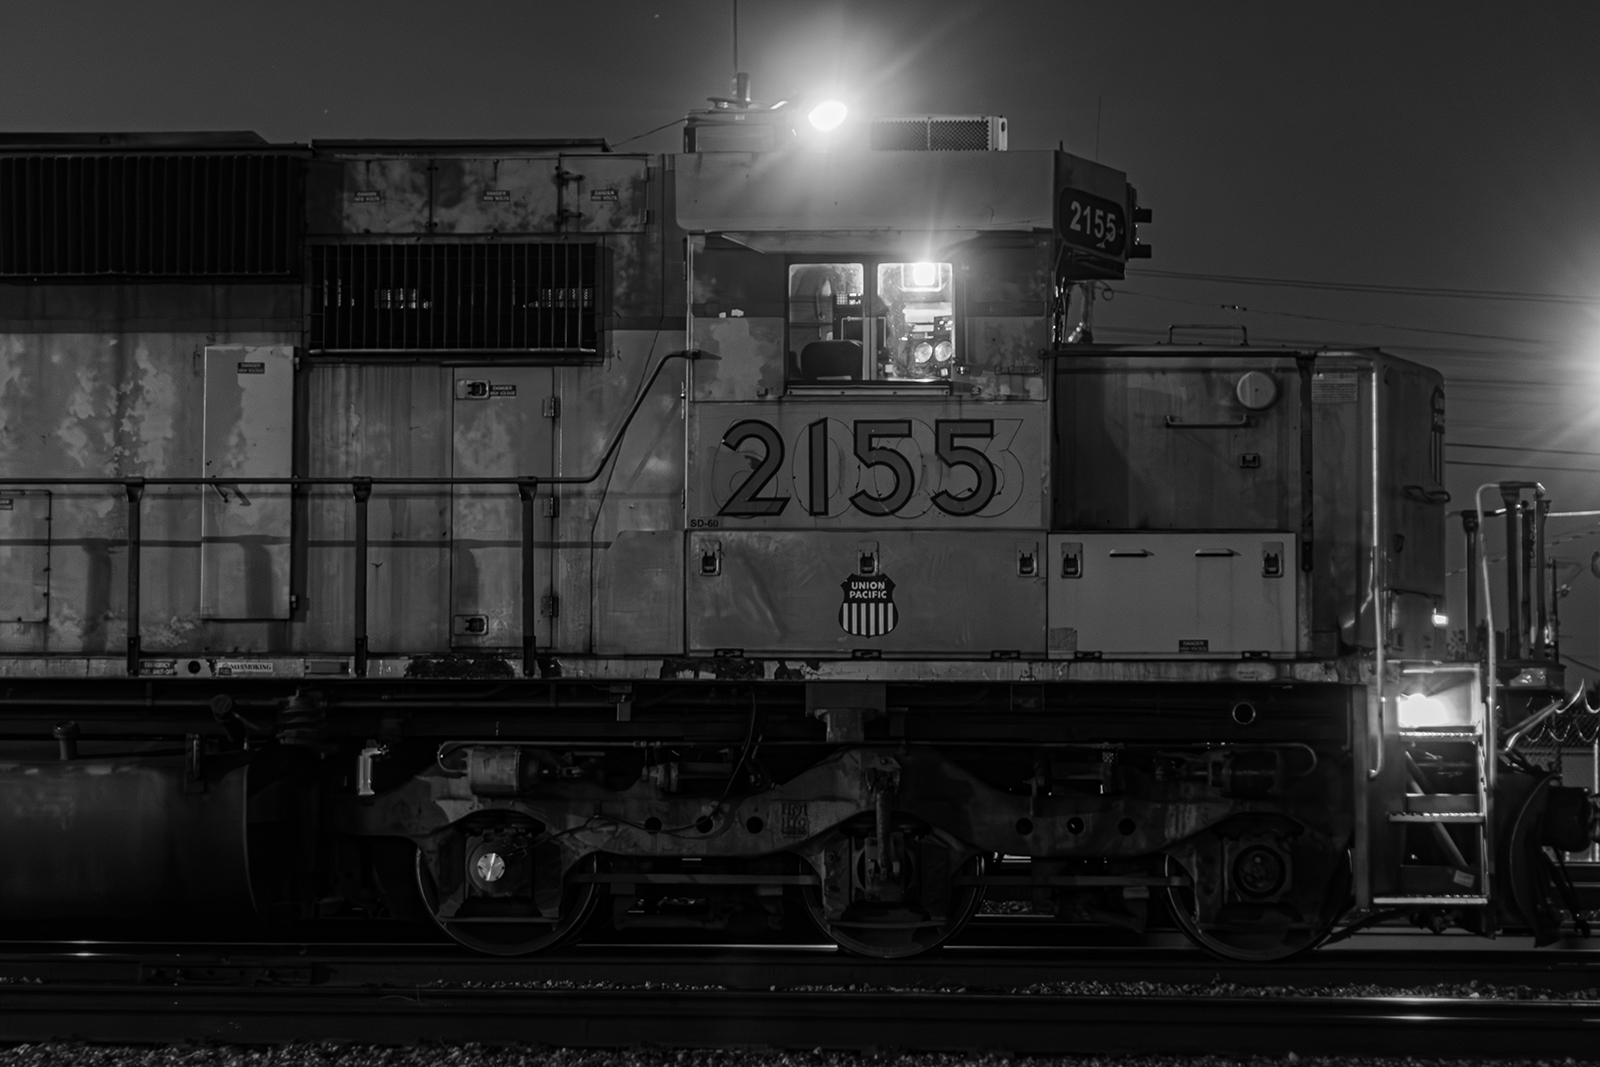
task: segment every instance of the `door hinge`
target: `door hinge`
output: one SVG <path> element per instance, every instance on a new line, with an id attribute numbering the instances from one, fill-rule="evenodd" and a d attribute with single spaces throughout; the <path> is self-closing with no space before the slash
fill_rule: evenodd
<path id="1" fill-rule="evenodd" d="M 543 514 L 547 517 L 557 517 L 560 513 L 560 498 L 553 495 L 543 499 Z"/>
<path id="2" fill-rule="evenodd" d="M 559 616 L 559 597 L 553 594 L 547 594 L 541 598 L 541 614 L 547 618 L 553 618 Z"/>
<path id="3" fill-rule="evenodd" d="M 556 396 L 545 397 L 543 403 L 543 417 L 554 419 L 559 418 L 560 410 L 560 398 Z"/>

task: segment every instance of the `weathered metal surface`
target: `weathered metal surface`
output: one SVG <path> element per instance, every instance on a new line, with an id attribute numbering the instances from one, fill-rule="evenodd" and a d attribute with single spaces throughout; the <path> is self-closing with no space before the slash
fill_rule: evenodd
<path id="1" fill-rule="evenodd" d="M 307 179 L 307 231 L 313 235 L 354 234 L 419 234 L 429 232 L 431 200 L 429 159 L 409 158 L 316 159 L 309 164 Z"/>
<path id="2" fill-rule="evenodd" d="M 818 397 L 751 404 L 697 404 L 690 419 L 690 526 L 882 529 L 980 527 L 1043 528 L 1048 414 L 1043 404 L 970 402 L 958 397 L 931 400 L 914 397 L 879 399 Z M 891 451 L 900 458 L 868 454 L 877 448 Z"/>
<path id="3" fill-rule="evenodd" d="M 1317 358 L 1312 380 L 1314 529 L 1316 550 L 1313 557 L 1311 619 L 1315 655 L 1330 656 L 1348 647 L 1372 644 L 1371 612 L 1360 612 L 1370 571 L 1370 433 L 1371 358 L 1354 355 Z"/>
<path id="4" fill-rule="evenodd" d="M 781 395 L 784 386 L 785 324 L 783 319 L 739 315 L 730 317 L 700 318 L 695 319 L 692 346 L 718 358 L 697 364 L 693 371 L 694 397 L 696 401 L 753 400 L 761 397 Z"/>
<path id="5" fill-rule="evenodd" d="M 1054 152 L 927 153 L 916 152 L 758 153 L 687 154 L 675 156 L 678 224 L 692 232 L 802 230 L 1027 231 L 1050 228 L 1053 220 Z"/>
<path id="6" fill-rule="evenodd" d="M 558 160 L 553 157 L 492 159 L 482 158 L 455 159 L 443 158 L 431 160 L 434 170 L 432 222 L 436 234 L 491 233 L 555 233 L 559 205 Z"/>
<path id="7" fill-rule="evenodd" d="M 0 486 L 4 477 L 196 476 L 202 467 L 203 347 L 213 338 L 247 344 L 283 342 L 283 317 L 295 304 L 283 287 L 159 285 L 0 287 L 7 326 L 28 331 L 0 334 Z M 125 502 L 120 491 L 111 486 L 62 488 L 52 494 L 50 612 L 41 647 L 51 653 L 103 653 L 121 647 L 125 637 Z M 194 489 L 152 487 L 143 498 L 142 633 L 146 650 L 202 650 L 214 640 L 229 648 L 267 647 L 265 633 L 240 633 L 235 625 L 200 622 L 200 494 Z M 0 640 L 17 651 L 41 649 L 37 635 L 24 635 L 19 649 L 0 631 Z M 240 331 L 229 333 L 233 315 L 239 315 Z"/>
<path id="8" fill-rule="evenodd" d="M 565 179 L 560 182 L 562 190 L 562 208 L 567 212 L 562 221 L 578 232 L 593 233 L 630 232 L 644 230 L 648 216 L 649 156 L 594 155 L 569 156 L 559 158 Z"/>
<path id="9" fill-rule="evenodd" d="M 311 163 L 308 217 L 312 234 L 518 234 L 638 232 L 644 229 L 650 216 L 648 156 L 556 155 L 481 157 L 432 154 L 425 156 L 389 158 L 371 157 L 320 159 Z"/>
<path id="10" fill-rule="evenodd" d="M 1049 655 L 1070 658 L 1078 654 L 1183 656 L 1236 655 L 1244 652 L 1295 653 L 1296 646 L 1297 535 L 1293 532 L 1125 533 L 1066 532 L 1049 536 Z"/>
<path id="11" fill-rule="evenodd" d="M 1070 530 L 1295 529 L 1299 523 L 1300 381 L 1295 360 L 1281 357 L 1141 356 L 1091 356 L 1057 360 L 1055 419 L 1059 444 L 1053 526 Z M 1276 398 L 1265 408 L 1247 409 L 1238 396 L 1238 382 L 1248 373 L 1266 374 L 1277 387 Z"/>
<path id="12" fill-rule="evenodd" d="M 509 647 L 519 645 L 523 636 L 523 509 L 516 487 L 456 485 L 452 491 L 451 644 L 464 647 Z M 551 420 L 544 415 L 544 403 L 554 395 L 552 372 L 548 367 L 454 367 L 453 372 L 452 475 L 460 477 L 515 477 L 553 474 L 552 452 L 554 433 Z M 555 520 L 544 511 L 552 489 L 543 487 L 535 511 L 537 553 L 534 589 L 539 598 L 551 596 L 550 547 Z M 549 646 L 550 617 L 544 608 L 538 615 L 536 638 L 540 646 Z"/>
<path id="13" fill-rule="evenodd" d="M 0 628 L 7 624 L 43 624 L 48 618 L 51 494 L 48 489 L 0 489 Z"/>
<path id="14" fill-rule="evenodd" d="M 551 646 L 560 651 L 589 651 L 622 640 L 632 650 L 640 641 L 622 620 L 605 617 L 613 610 L 647 626 L 644 648 L 681 652 L 681 637 L 663 646 L 658 640 L 665 619 L 650 620 L 640 612 L 672 611 L 675 630 L 681 630 L 681 581 L 668 603 L 661 600 L 656 577 L 646 576 L 638 584 L 639 605 L 632 605 L 630 583 L 616 568 L 627 565 L 609 556 L 621 532 L 682 530 L 684 432 L 681 362 L 669 365 L 642 403 L 605 474 L 591 485 L 558 487 L 561 504 L 554 524 L 553 569 L 558 612 L 551 620 Z M 601 365 L 564 367 L 554 370 L 560 408 L 552 423 L 558 436 L 557 471 L 568 476 L 585 476 L 597 470 L 641 388 L 664 355 L 682 349 L 681 329 L 614 332 L 607 360 Z M 670 566 L 681 570 L 681 537 Z M 642 564 L 651 568 L 667 564 L 656 560 Z"/>
<path id="15" fill-rule="evenodd" d="M 182 757 L 0 764 L 0 847 L 8 859 L 0 868 L 0 894 L 12 919 L 100 916 L 242 918 L 252 911 L 245 833 L 247 767 L 213 760 L 213 769 L 186 787 Z"/>
<path id="16" fill-rule="evenodd" d="M 314 476 L 445 477 L 451 472 L 452 373 L 443 367 L 358 364 L 317 364 L 308 371 L 307 410 L 308 473 Z M 369 640 L 375 652 L 419 653 L 449 646 L 450 494 L 445 487 L 384 485 L 375 488 L 369 504 Z M 350 651 L 352 629 L 354 502 L 350 488 L 318 486 L 308 494 L 304 622 L 297 634 L 297 647 L 309 651 Z"/>
<path id="17" fill-rule="evenodd" d="M 1444 654 L 1444 632 L 1431 621 L 1434 610 L 1444 603 L 1446 565 L 1444 467 L 1445 401 L 1443 376 L 1430 368 L 1384 359 L 1382 365 L 1380 402 L 1387 408 L 1382 441 L 1383 459 L 1386 550 L 1386 580 L 1392 598 L 1389 632 L 1392 650 L 1412 657 L 1439 658 Z"/>
<path id="18" fill-rule="evenodd" d="M 621 530 L 596 556 L 596 591 L 593 610 L 593 648 L 598 654 L 623 656 L 676 655 L 683 651 L 683 597 L 685 536 L 682 530 Z"/>
<path id="19" fill-rule="evenodd" d="M 690 530 L 686 585 L 689 647 L 696 655 L 732 648 L 750 655 L 934 655 L 987 658 L 994 654 L 1041 656 L 1045 638 L 1045 578 L 1038 565 L 1046 540 L 1040 530 L 1015 528 L 965 531 L 804 531 Z"/>
<path id="20" fill-rule="evenodd" d="M 239 478 L 238 483 L 210 486 L 201 499 L 201 615 L 223 619 L 286 619 L 289 613 L 290 495 L 288 487 L 252 484 L 250 478 L 283 478 L 293 475 L 294 387 L 294 352 L 292 347 L 219 345 L 206 347 L 201 475 L 210 478 Z"/>

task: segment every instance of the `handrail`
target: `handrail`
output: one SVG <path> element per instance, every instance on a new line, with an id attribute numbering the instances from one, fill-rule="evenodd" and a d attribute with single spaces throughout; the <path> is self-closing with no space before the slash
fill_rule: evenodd
<path id="1" fill-rule="evenodd" d="M 612 460 L 639 410 L 667 364 L 676 359 L 693 360 L 721 358 L 694 348 L 664 355 L 644 384 L 592 473 L 585 475 L 521 475 L 498 477 L 294 476 L 276 477 L 36 477 L 0 478 L 0 491 L 11 486 L 123 486 L 128 504 L 126 544 L 128 555 L 128 626 L 126 667 L 129 678 L 139 675 L 140 642 L 139 623 L 141 524 L 140 504 L 146 489 L 152 486 L 223 486 L 244 484 L 262 486 L 349 486 L 356 511 L 353 642 L 356 675 L 365 676 L 367 668 L 366 592 L 367 512 L 374 485 L 430 486 L 481 485 L 516 487 L 522 503 L 523 603 L 523 645 L 525 677 L 535 669 L 534 634 L 538 600 L 533 586 L 534 500 L 538 485 L 588 485 L 598 480 Z"/>

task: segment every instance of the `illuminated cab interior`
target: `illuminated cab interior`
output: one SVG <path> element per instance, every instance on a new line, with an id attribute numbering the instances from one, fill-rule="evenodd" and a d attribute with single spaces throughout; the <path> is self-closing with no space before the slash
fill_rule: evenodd
<path id="1" fill-rule="evenodd" d="M 788 267 L 787 358 L 786 376 L 791 383 L 816 384 L 939 382 L 950 378 L 958 363 L 953 264 L 949 262 L 912 262 L 861 257 L 853 261 L 791 261 Z"/>

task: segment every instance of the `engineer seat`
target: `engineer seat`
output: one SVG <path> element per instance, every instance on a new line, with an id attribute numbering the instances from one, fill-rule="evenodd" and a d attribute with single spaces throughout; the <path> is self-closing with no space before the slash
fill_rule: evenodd
<path id="1" fill-rule="evenodd" d="M 806 343 L 800 354 L 800 373 L 804 379 L 816 381 L 858 380 L 862 374 L 862 347 L 860 342 L 848 340 L 822 340 Z"/>

